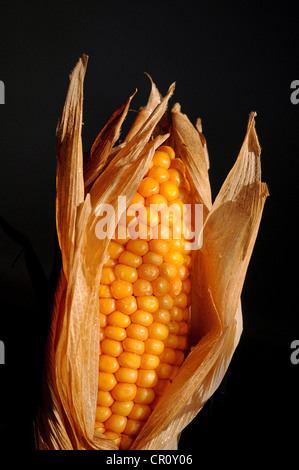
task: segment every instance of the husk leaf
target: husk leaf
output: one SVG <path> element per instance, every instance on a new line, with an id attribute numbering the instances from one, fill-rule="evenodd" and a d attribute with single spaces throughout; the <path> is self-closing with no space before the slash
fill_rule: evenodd
<path id="1" fill-rule="evenodd" d="M 154 83 L 147 106 L 140 111 L 124 145 L 114 146 L 119 135 L 121 125 L 127 113 L 132 96 L 115 112 L 97 138 L 85 160 L 84 181 L 81 134 L 83 103 L 83 82 L 88 58 L 83 55 L 72 73 L 64 109 L 57 130 L 57 230 L 62 256 L 62 267 L 54 301 L 45 368 L 44 400 L 36 420 L 36 439 L 38 449 L 116 449 L 115 444 L 94 430 L 98 380 L 98 360 L 100 352 L 98 290 L 109 239 L 99 240 L 96 235 L 97 211 L 102 203 L 110 203 L 115 210 L 117 222 L 133 197 L 157 147 L 168 139 L 185 163 L 194 201 L 204 205 L 203 248 L 193 253 L 193 275 L 191 333 L 191 350 L 175 378 L 135 441 L 132 449 L 176 449 L 179 434 L 198 412 L 220 384 L 239 340 L 242 329 L 241 292 L 258 229 L 267 191 L 266 186 L 260 182 L 260 150 L 254 127 L 254 114 L 250 116 L 247 132 L 238 158 L 212 206 L 208 172 L 209 162 L 206 144 L 199 120 L 196 129 L 181 112 L 178 104 L 173 107 L 170 133 L 157 134 L 157 129 L 165 129 L 167 104 L 174 90 L 173 84 L 165 97 L 161 97 Z M 119 195 L 126 196 L 126 205 L 117 205 Z M 108 236 L 113 234 L 114 228 L 111 220 L 107 228 Z"/>

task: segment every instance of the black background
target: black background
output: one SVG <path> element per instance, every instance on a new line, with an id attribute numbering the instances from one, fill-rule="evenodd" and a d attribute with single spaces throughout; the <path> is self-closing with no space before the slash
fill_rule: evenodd
<path id="1" fill-rule="evenodd" d="M 299 107 L 290 102 L 291 82 L 299 78 L 298 2 L 205 2 L 63 0 L 59 2 L 0 2 L 0 78 L 5 84 L 5 105 L 0 106 L 0 144 L 1 152 L 0 215 L 12 227 L 28 237 L 46 278 L 50 277 L 54 254 L 55 226 L 55 130 L 65 99 L 69 75 L 82 53 L 89 55 L 84 92 L 83 146 L 86 151 L 110 115 L 138 88 L 132 104 L 134 110 L 146 104 L 151 85 L 144 72 L 149 72 L 163 96 L 172 82 L 176 81 L 176 90 L 169 106 L 178 101 L 192 122 L 201 117 L 210 157 L 210 177 L 214 199 L 238 154 L 245 135 L 249 113 L 256 110 L 256 127 L 262 149 L 262 180 L 268 184 L 270 196 L 267 200 L 257 240 L 248 270 L 242 295 L 244 331 L 228 372 L 220 388 L 182 435 L 179 450 L 205 456 L 221 448 L 224 462 L 241 447 L 245 456 L 256 456 L 261 449 L 265 458 L 281 452 L 286 457 L 294 450 L 298 417 L 298 365 L 290 363 L 291 342 L 299 337 L 297 297 L 298 272 L 297 239 L 298 137 Z M 32 426 L 39 395 L 39 383 L 47 319 L 36 298 L 22 246 L 1 229 L 0 234 L 0 266 L 1 294 L 0 339 L 5 342 L 6 364 L 0 366 L 0 448 L 30 451 L 34 448 Z"/>

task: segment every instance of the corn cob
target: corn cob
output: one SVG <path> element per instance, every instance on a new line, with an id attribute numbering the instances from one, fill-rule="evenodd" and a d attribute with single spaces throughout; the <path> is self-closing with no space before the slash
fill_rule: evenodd
<path id="1" fill-rule="evenodd" d="M 122 223 L 127 229 L 125 238 L 120 238 L 118 229 L 109 244 L 107 261 L 103 267 L 99 290 L 101 351 L 99 362 L 98 396 L 96 414 L 95 429 L 108 438 L 113 440 L 120 449 L 126 449 L 130 447 L 162 395 L 173 379 L 184 360 L 188 345 L 188 326 L 191 284 L 191 260 L 189 243 L 181 232 L 185 204 L 190 202 L 190 187 L 186 178 L 184 166 L 171 147 L 163 145 L 155 152 L 153 159 L 129 207 L 140 207 L 137 218 L 129 208 L 120 221 L 117 230 Z M 168 226 L 163 225 L 163 208 L 180 208 L 179 234 L 175 232 L 178 226 L 174 222 L 173 212 L 166 210 Z M 132 226 L 138 226 L 140 238 L 134 238 Z"/>

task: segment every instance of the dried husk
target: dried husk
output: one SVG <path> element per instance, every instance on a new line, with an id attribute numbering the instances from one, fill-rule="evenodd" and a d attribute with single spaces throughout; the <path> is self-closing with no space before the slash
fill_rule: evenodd
<path id="1" fill-rule="evenodd" d="M 54 450 L 115 449 L 115 444 L 94 430 L 98 380 L 98 360 L 100 352 L 98 287 L 109 239 L 99 240 L 95 234 L 97 208 L 102 202 L 112 204 L 119 219 L 126 206 L 117 211 L 117 199 L 119 195 L 126 196 L 128 206 L 157 148 L 165 142 L 171 144 L 184 161 L 191 186 L 193 202 L 204 204 L 203 247 L 193 253 L 193 274 L 191 332 L 191 350 L 175 378 L 135 441 L 132 449 L 176 449 L 179 434 L 196 415 L 220 384 L 239 341 L 242 330 L 241 291 L 259 226 L 267 191 L 266 185 L 260 182 L 260 149 L 254 126 L 254 112 L 250 116 L 247 132 L 238 158 L 212 205 L 208 172 L 209 158 L 200 120 L 193 126 L 177 104 L 173 107 L 170 126 L 166 116 L 168 101 L 174 90 L 173 84 L 163 99 L 153 82 L 148 104 L 140 110 L 130 131 L 122 144 L 115 146 L 132 97 L 127 100 L 111 117 L 97 138 L 89 153 L 83 157 L 81 136 L 83 101 L 83 84 L 88 58 L 84 54 L 72 72 L 65 104 L 57 129 L 57 233 L 62 255 L 62 267 L 55 295 L 47 349 L 43 401 L 36 422 L 36 436 L 37 448 Z M 112 235 L 113 228 L 110 224 L 108 234 Z"/>

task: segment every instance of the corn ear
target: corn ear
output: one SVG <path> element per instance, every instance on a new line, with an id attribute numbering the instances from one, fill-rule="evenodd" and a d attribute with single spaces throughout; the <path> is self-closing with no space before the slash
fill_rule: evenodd
<path id="1" fill-rule="evenodd" d="M 131 97 L 111 117 L 83 162 L 81 133 L 83 106 L 83 85 L 88 56 L 83 55 L 72 73 L 64 109 L 57 130 L 57 196 L 56 213 L 58 238 L 62 255 L 62 266 L 55 296 L 47 348 L 43 400 L 36 421 L 36 444 L 38 449 L 58 450 L 69 449 L 117 449 L 116 443 L 94 430 L 97 397 L 98 363 L 100 351 L 98 290 L 109 239 L 99 240 L 95 234 L 97 207 L 103 202 L 111 204 L 115 210 L 118 220 L 127 207 L 121 207 L 118 214 L 117 195 L 125 195 L 129 205 L 157 148 L 163 144 L 170 144 L 181 157 L 186 167 L 194 202 L 204 204 L 203 248 L 193 253 L 193 274 L 191 332 L 191 350 L 178 373 L 137 437 L 132 449 L 176 449 L 178 435 L 200 410 L 219 385 L 237 346 L 242 330 L 242 315 L 240 297 L 247 268 L 256 238 L 267 193 L 266 185 L 260 182 L 260 150 L 254 126 L 254 113 L 250 115 L 247 132 L 238 159 L 212 204 L 208 172 L 209 162 L 206 143 L 201 131 L 201 121 L 195 129 L 176 104 L 172 110 L 171 122 L 167 128 L 166 110 L 174 89 L 173 84 L 163 99 L 152 81 L 151 95 L 146 110 L 141 110 L 130 133 L 122 144 L 114 146 L 129 107 Z M 113 225 L 108 227 L 108 235 L 113 236 Z"/>

